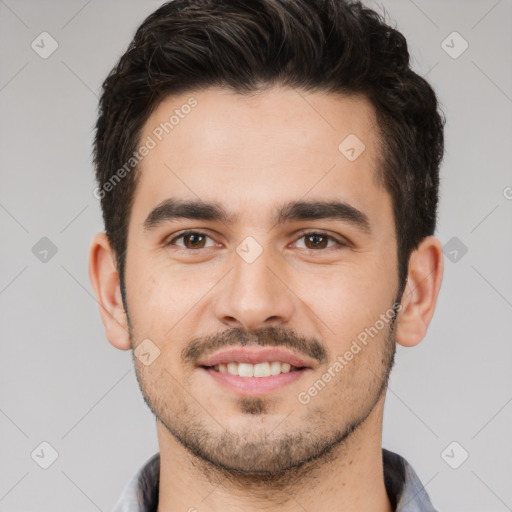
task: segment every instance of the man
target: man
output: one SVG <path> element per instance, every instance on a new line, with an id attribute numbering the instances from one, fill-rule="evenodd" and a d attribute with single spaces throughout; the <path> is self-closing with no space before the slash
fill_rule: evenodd
<path id="1" fill-rule="evenodd" d="M 160 7 L 143 22 L 125 54 L 103 84 L 94 150 L 98 187 L 107 232 L 96 235 L 91 246 L 89 271 L 109 343 L 121 350 L 133 349 L 137 378 L 145 400 L 156 418 L 159 450 L 132 479 L 117 502 L 115 511 L 328 511 L 431 511 L 435 509 L 414 471 L 404 458 L 382 448 L 382 423 L 386 389 L 397 345 L 416 346 L 424 337 L 433 315 L 443 275 L 442 247 L 435 232 L 444 123 L 432 87 L 410 69 L 406 40 L 369 8 L 342 0 L 261 0 L 255 1 L 175 0 Z"/>

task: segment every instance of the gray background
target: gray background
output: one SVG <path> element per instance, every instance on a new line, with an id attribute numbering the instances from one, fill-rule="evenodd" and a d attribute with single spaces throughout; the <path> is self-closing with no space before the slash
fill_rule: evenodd
<path id="1" fill-rule="evenodd" d="M 87 271 L 89 246 L 93 235 L 102 229 L 99 202 L 95 199 L 91 147 L 100 84 L 127 46 L 140 22 L 162 2 L 150 1 L 48 1 L 0 0 L 0 54 L 1 161 L 0 222 L 2 232 L 0 279 L 1 334 L 0 405 L 0 511 L 109 511 L 136 470 L 158 449 L 154 420 L 142 399 L 132 366 L 131 353 L 115 350 L 106 339 Z M 446 153 L 442 170 L 438 236 L 445 246 L 445 276 L 434 318 L 424 341 L 413 349 L 398 348 L 397 363 L 390 382 L 384 420 L 383 445 L 409 459 L 438 509 L 457 511 L 503 511 L 512 508 L 511 464 L 512 460 L 511 311 L 512 307 L 511 158 L 512 134 L 511 1 L 401 1 L 384 1 L 385 8 L 409 41 L 415 69 L 428 77 L 438 93 L 447 118 Z M 58 49 L 45 60 L 30 45 L 45 30 L 58 42 Z M 46 440 L 58 453 L 58 459 L 44 470 L 30 456 Z M 456 30 L 470 45 L 457 59 L 447 53 L 441 43 Z M 57 247 L 56 255 L 37 253 L 45 236 Z M 464 42 L 452 36 L 443 44 L 457 54 Z M 455 470 L 462 460 L 465 449 L 470 457 Z"/>

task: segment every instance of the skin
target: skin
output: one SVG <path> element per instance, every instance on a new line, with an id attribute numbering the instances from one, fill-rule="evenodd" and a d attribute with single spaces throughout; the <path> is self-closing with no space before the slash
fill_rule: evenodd
<path id="1" fill-rule="evenodd" d="M 305 405 L 297 398 L 331 368 L 337 357 L 349 350 L 352 341 L 391 307 L 398 292 L 397 259 L 391 196 L 373 180 L 379 160 L 379 144 L 374 108 L 365 98 L 274 88 L 248 98 L 217 87 L 166 98 L 147 120 L 141 141 L 193 95 L 198 104 L 143 160 L 129 225 L 126 267 L 126 295 L 130 324 L 123 306 L 114 255 L 104 232 L 96 234 L 91 245 L 89 273 L 109 342 L 119 350 L 129 350 L 148 338 L 160 349 L 160 355 L 147 367 L 134 357 L 137 377 L 145 400 L 155 414 L 161 458 L 159 512 L 185 510 L 216 511 L 297 510 L 392 511 L 382 478 L 382 423 L 386 384 L 396 345 L 414 346 L 424 338 L 435 308 L 443 273 L 442 245 L 436 237 L 426 237 L 410 257 L 408 279 L 395 325 L 388 323 Z M 195 343 L 202 355 L 210 354 L 212 346 L 234 346 L 245 333 L 252 333 L 251 341 L 284 346 L 304 358 L 316 343 L 322 348 L 325 358 L 309 358 L 314 366 L 293 383 L 261 397 L 243 397 L 223 387 L 181 355 Z M 365 213 L 370 220 L 371 235 L 344 221 L 335 219 L 305 220 L 276 224 L 271 215 L 278 204 L 300 199 L 344 200 Z M 169 221 L 148 232 L 142 223 L 154 207 L 169 197 L 217 202 L 240 217 L 233 224 L 185 219 Z M 348 134 L 356 134 L 367 148 L 355 161 L 349 161 L 337 148 Z M 261 245 L 261 255 L 249 264 L 235 250 L 248 235 Z M 324 232 L 347 242 L 346 246 L 327 245 L 296 233 L 303 230 Z M 203 240 L 177 239 L 171 247 L 162 245 L 185 229 L 195 229 L 211 237 Z M 201 247 L 192 255 L 190 248 Z"/>

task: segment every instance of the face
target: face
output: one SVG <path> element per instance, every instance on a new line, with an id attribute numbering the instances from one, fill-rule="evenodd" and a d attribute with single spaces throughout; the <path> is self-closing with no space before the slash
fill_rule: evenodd
<path id="1" fill-rule="evenodd" d="M 125 281 L 132 347 L 149 347 L 148 365 L 135 358 L 137 376 L 144 398 L 169 436 L 173 436 L 200 458 L 223 468 L 247 473 L 268 472 L 277 474 L 317 458 L 328 449 L 347 442 L 382 402 L 395 348 L 391 310 L 398 291 L 396 248 L 391 197 L 374 182 L 379 163 L 378 138 L 374 109 L 365 98 L 301 92 L 278 87 L 248 98 L 223 89 L 210 89 L 169 97 L 156 109 L 146 123 L 140 140 L 151 148 L 143 159 L 129 224 Z"/>

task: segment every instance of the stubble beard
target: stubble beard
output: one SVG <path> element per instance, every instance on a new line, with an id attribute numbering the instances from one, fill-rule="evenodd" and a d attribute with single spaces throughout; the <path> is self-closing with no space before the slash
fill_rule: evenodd
<path id="1" fill-rule="evenodd" d="M 139 366 L 135 365 L 137 378 L 144 400 L 157 419 L 176 440 L 187 449 L 192 464 L 203 472 L 212 482 L 227 479 L 241 489 L 253 486 L 270 485 L 275 488 L 288 488 L 327 464 L 347 451 L 351 438 L 365 422 L 385 394 L 396 351 L 393 319 L 383 340 L 373 340 L 372 343 L 385 342 L 385 347 L 379 360 L 382 364 L 377 368 L 372 369 L 373 377 L 370 396 L 367 395 L 357 411 L 348 410 L 349 420 L 337 428 L 322 423 L 322 410 L 312 404 L 302 423 L 302 430 L 290 432 L 290 427 L 295 425 L 293 412 L 268 432 L 263 426 L 256 431 L 234 432 L 221 427 L 191 396 L 186 390 L 181 389 L 172 378 L 164 379 L 169 385 L 162 389 L 162 379 L 148 385 L 139 373 Z M 273 401 L 265 397 L 239 397 L 237 403 L 240 413 L 257 418 L 264 418 Z M 181 399 L 170 408 L 161 398 L 173 394 L 180 395 Z M 299 406 L 302 412 L 304 406 Z"/>

